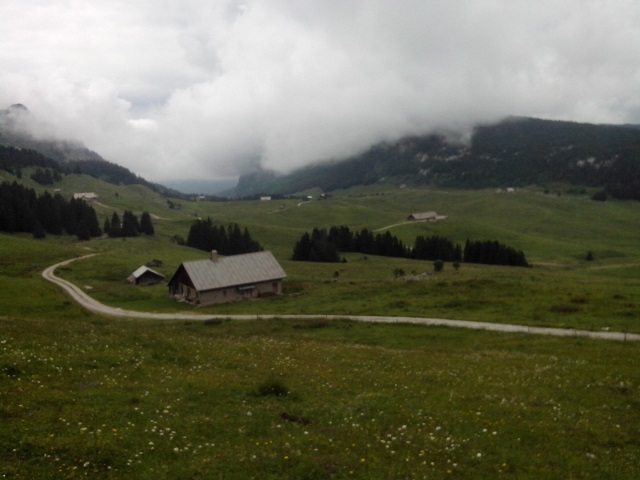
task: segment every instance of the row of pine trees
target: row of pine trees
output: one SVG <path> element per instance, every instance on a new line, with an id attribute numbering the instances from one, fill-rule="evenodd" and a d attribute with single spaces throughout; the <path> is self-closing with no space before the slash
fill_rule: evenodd
<path id="1" fill-rule="evenodd" d="M 186 242 L 187 246 L 210 252 L 215 249 L 220 255 L 233 255 L 260 251 L 263 249 L 261 245 L 251 237 L 247 229 L 241 230 L 238 224 L 233 223 L 227 226 L 215 224 L 209 217 L 206 220 L 198 219 L 191 225 Z"/>
<path id="2" fill-rule="evenodd" d="M 149 212 L 143 212 L 140 219 L 129 210 L 123 212 L 122 221 L 115 211 L 111 217 L 105 220 L 103 230 L 101 230 L 94 208 L 82 199 L 73 199 L 68 200 L 59 194 L 52 195 L 48 192 L 38 195 L 33 189 L 29 189 L 16 182 L 11 183 L 3 182 L 0 186 L 0 231 L 32 233 L 35 238 L 44 238 L 47 234 L 54 235 L 76 235 L 79 240 L 88 240 L 93 237 L 98 237 L 102 235 L 103 231 L 111 237 L 134 237 L 140 234 L 154 235 L 154 227 Z"/>
<path id="3" fill-rule="evenodd" d="M 92 207 L 82 200 L 73 199 L 67 200 L 59 194 L 51 195 L 48 191 L 38 196 L 33 189 L 29 189 L 16 182 L 11 183 L 3 182 L 0 186 L 0 231 L 32 233 L 35 238 L 44 238 L 47 234 L 56 235 L 66 234 L 75 235 L 81 240 L 87 240 L 102 235 L 95 211 Z"/>
<path id="4" fill-rule="evenodd" d="M 108 236 L 113 238 L 124 237 L 135 237 L 141 234 L 150 235 L 154 235 L 155 231 L 150 214 L 146 211 L 142 213 L 140 220 L 131 210 L 125 210 L 121 219 L 115 211 L 110 218 L 105 219 L 103 230 Z"/>
<path id="5" fill-rule="evenodd" d="M 376 234 L 368 229 L 352 232 L 347 226 L 333 226 L 328 229 L 324 228 L 314 228 L 311 233 L 305 232 L 293 248 L 292 261 L 340 262 L 340 252 L 352 252 L 391 257 L 473 263 L 516 266 L 529 266 L 524 253 L 497 241 L 475 241 L 467 240 L 464 247 L 436 234 L 430 237 L 417 236 L 412 247 L 407 246 L 388 231 L 382 234 Z"/>

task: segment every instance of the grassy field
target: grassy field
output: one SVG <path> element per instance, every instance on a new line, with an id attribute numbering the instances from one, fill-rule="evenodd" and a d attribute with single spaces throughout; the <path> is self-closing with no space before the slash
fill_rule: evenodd
<path id="1" fill-rule="evenodd" d="M 70 265 L 59 272 L 62 276 L 91 289 L 91 294 L 103 302 L 124 308 L 165 312 L 192 308 L 167 299 L 165 286 L 133 289 L 125 279 L 140 265 L 159 258 L 164 264 L 156 270 L 169 277 L 182 261 L 206 257 L 206 253 L 174 245 L 172 236 L 186 237 L 193 219 L 208 216 L 222 222 L 236 222 L 246 227 L 265 248 L 273 251 L 288 275 L 284 285 L 284 297 L 206 308 L 209 313 L 277 313 L 392 315 L 446 318 L 599 330 L 640 331 L 640 247 L 640 206 L 631 202 L 592 202 L 585 196 L 545 195 L 533 188 L 503 195 L 492 191 L 392 190 L 380 187 L 336 192 L 330 199 L 305 202 L 298 200 L 211 203 L 178 201 L 178 209 L 169 208 L 166 201 L 142 187 L 108 187 L 96 206 L 103 219 L 115 210 L 149 210 L 155 217 L 155 238 L 101 239 L 74 246 L 76 250 L 101 254 L 91 259 Z M 294 244 L 304 231 L 334 225 L 347 225 L 353 229 L 388 230 L 410 244 L 417 235 L 442 235 L 461 243 L 468 239 L 495 239 L 526 252 L 533 269 L 495 267 L 463 264 L 457 272 L 450 264 L 441 273 L 433 274 L 433 263 L 347 254 L 345 264 L 318 264 L 289 261 Z M 405 222 L 408 212 L 434 210 L 449 217 L 439 224 Z M 409 277 L 396 279 L 392 272 L 401 268 Z M 73 185 L 78 190 L 98 189 L 99 185 L 88 185 Z M 584 261 L 588 251 L 594 252 L 595 261 Z"/>
<path id="2" fill-rule="evenodd" d="M 640 473 L 640 409 L 638 344 L 464 332 L 450 329 L 327 322 L 264 321 L 209 324 L 104 321 L 93 318 L 84 320 L 1 319 L 0 405 L 2 472 L 7 478 L 222 478 L 229 479 L 422 478 L 607 479 L 636 478 Z"/>
<path id="3" fill-rule="evenodd" d="M 385 186 L 336 192 L 330 200 L 214 203 L 177 201 L 179 208 L 170 208 L 166 200 L 143 188 L 108 186 L 81 176 L 68 176 L 59 187 L 66 191 L 97 191 L 102 195 L 96 208 L 102 219 L 125 209 L 152 212 L 157 235 L 132 239 L 99 239 L 80 243 L 69 237 L 36 241 L 25 235 L 0 235 L 0 475 L 9 478 L 149 478 L 300 479 L 331 478 L 614 479 L 638 477 L 640 461 L 640 371 L 637 367 L 640 344 L 538 337 L 402 325 L 367 325 L 338 321 L 185 322 L 115 321 L 88 314 L 39 276 L 47 265 L 88 253 L 99 253 L 58 271 L 109 306 L 162 312 L 193 310 L 166 297 L 166 285 L 138 289 L 125 282 L 132 270 L 155 258 L 164 262 L 157 270 L 169 277 L 182 261 L 206 257 L 206 253 L 175 245 L 172 236 L 186 237 L 190 223 L 198 216 L 239 223 L 279 258 L 287 274 L 283 297 L 198 309 L 201 313 L 348 314 L 417 316 L 640 332 L 640 207 L 638 203 L 589 201 L 586 196 L 546 195 L 532 188 L 509 195 L 490 191 L 392 190 Z M 534 268 L 509 268 L 463 264 L 457 272 L 451 265 L 435 275 L 432 263 L 346 254 L 347 263 L 317 264 L 289 261 L 293 244 L 305 230 L 344 224 L 353 228 L 388 229 L 409 243 L 417 235 L 440 234 L 462 243 L 466 239 L 495 239 L 525 251 Z M 429 210 L 449 216 L 440 224 L 404 224 L 408 213 Z M 394 278 L 396 268 L 401 268 L 413 278 Z M 593 262 L 584 261 L 588 250 L 596 254 Z"/>

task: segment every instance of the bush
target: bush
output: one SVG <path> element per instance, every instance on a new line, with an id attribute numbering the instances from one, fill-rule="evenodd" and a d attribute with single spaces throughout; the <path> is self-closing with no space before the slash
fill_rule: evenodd
<path id="1" fill-rule="evenodd" d="M 8 377 L 11 378 L 17 378 L 21 373 L 20 369 L 14 365 L 6 364 L 0 368 L 0 371 Z"/>
<path id="2" fill-rule="evenodd" d="M 259 385 L 255 393 L 255 396 L 264 397 L 270 396 L 283 397 L 288 395 L 289 391 L 287 387 L 280 380 L 274 379 L 270 379 Z"/>
<path id="3" fill-rule="evenodd" d="M 405 271 L 401 268 L 395 268 L 393 271 L 394 278 L 397 278 L 402 277 L 405 275 Z"/>

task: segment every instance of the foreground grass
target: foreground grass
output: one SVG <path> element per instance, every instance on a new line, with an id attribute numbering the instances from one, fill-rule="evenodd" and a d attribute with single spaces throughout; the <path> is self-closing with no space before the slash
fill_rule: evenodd
<path id="1" fill-rule="evenodd" d="M 365 325 L 346 322 L 308 322 L 282 321 L 197 323 L 118 322 L 92 318 L 85 320 L 0 319 L 0 473 L 9 478 L 218 478 L 233 479 L 418 478 L 529 479 L 586 478 L 603 479 L 637 478 L 640 473 L 640 373 L 637 368 L 639 346 L 634 344 L 485 333 L 402 325 Z M 284 386 L 289 395 L 257 394 L 265 383 Z"/>

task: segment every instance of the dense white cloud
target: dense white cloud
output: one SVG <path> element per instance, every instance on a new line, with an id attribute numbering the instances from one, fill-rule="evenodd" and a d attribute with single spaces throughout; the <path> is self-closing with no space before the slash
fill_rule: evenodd
<path id="1" fill-rule="evenodd" d="M 321 0 L 149 0 L 98 2 L 75 0 L 5 0 L 0 5 L 0 105 L 26 104 L 36 117 L 51 121 L 44 134 L 77 138 L 107 158 L 158 182 L 173 178 L 216 178 L 236 175 L 259 164 L 280 171 L 361 151 L 372 143 L 435 130 L 464 131 L 474 124 L 513 114 L 596 122 L 640 122 L 640 3 L 635 0 L 502 0 L 463 0 L 452 2 L 429 0 Z"/>

